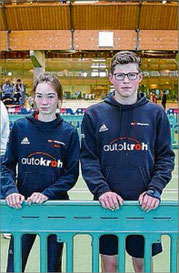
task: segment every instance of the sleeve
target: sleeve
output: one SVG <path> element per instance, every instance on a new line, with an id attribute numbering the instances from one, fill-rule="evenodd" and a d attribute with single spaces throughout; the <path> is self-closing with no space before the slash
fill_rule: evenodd
<path id="1" fill-rule="evenodd" d="M 7 147 L 3 163 L 2 164 L 2 173 L 1 180 L 3 192 L 4 192 L 6 196 L 7 196 L 13 193 L 18 193 L 18 190 L 16 186 L 16 175 L 17 155 L 17 140 L 16 125 L 14 122 L 14 124 L 11 131 L 9 136 L 9 140 L 7 144 Z"/>
<path id="2" fill-rule="evenodd" d="M 42 192 L 45 195 L 50 199 L 59 199 L 59 196 L 62 195 L 68 191 L 76 184 L 79 174 L 79 166 L 80 146 L 78 134 L 76 128 L 71 135 L 70 143 L 69 146 L 64 164 L 65 166 L 65 170 L 63 174 L 54 184 L 47 188 Z"/>
<path id="3" fill-rule="evenodd" d="M 111 190 L 108 185 L 102 172 L 102 171 L 99 159 L 97 152 L 97 141 L 95 135 L 95 131 L 90 118 L 88 114 L 85 114 L 82 123 L 82 129 L 81 127 L 82 133 L 81 154 L 80 158 L 82 170 L 82 174 L 84 179 L 86 182 L 89 189 L 95 197 L 99 198 L 102 194 Z"/>
<path id="4" fill-rule="evenodd" d="M 155 147 L 155 162 L 152 179 L 149 185 L 149 189 L 156 189 L 161 193 L 163 189 L 171 179 L 172 171 L 174 168 L 174 161 L 175 155 L 173 151 L 171 143 L 170 126 L 169 121 L 166 114 L 164 110 L 162 110 L 160 115 L 157 119 L 157 129 Z"/>
<path id="5" fill-rule="evenodd" d="M 0 105 L 1 109 L 0 108 L 1 112 L 0 123 L 1 131 L 1 136 L 0 134 L 1 144 L 0 142 L 1 146 L 0 148 L 1 152 L 1 155 L 5 153 L 5 149 L 6 149 L 7 142 L 9 135 L 9 119 L 7 110 L 4 104 L 1 101 L 1 107 Z"/>

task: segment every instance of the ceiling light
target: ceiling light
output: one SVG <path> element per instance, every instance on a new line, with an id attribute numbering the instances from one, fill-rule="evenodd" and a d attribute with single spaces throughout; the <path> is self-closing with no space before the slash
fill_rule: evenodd
<path id="1" fill-rule="evenodd" d="M 166 0 L 162 0 L 162 4 L 166 4 L 168 2 Z"/>
<path id="2" fill-rule="evenodd" d="M 83 72 L 83 77 L 87 77 L 88 73 L 87 75 L 87 72 Z"/>
<path id="3" fill-rule="evenodd" d="M 107 60 L 103 59 L 93 59 L 94 62 L 105 62 Z"/>
<path id="4" fill-rule="evenodd" d="M 105 71 L 101 71 L 100 73 L 99 71 L 99 76 L 102 77 L 106 77 L 106 72 Z"/>
<path id="5" fill-rule="evenodd" d="M 100 68 L 106 68 L 106 64 L 105 63 L 101 63 L 100 66 Z"/>
<path id="6" fill-rule="evenodd" d="M 92 77 L 96 77 L 99 76 L 98 71 L 92 71 L 91 74 Z"/>
<path id="7" fill-rule="evenodd" d="M 93 63 L 91 66 L 91 68 L 106 68 L 106 64 L 104 63 Z"/>
<path id="8" fill-rule="evenodd" d="M 91 68 L 99 68 L 99 64 L 97 63 L 93 63 L 91 66 Z"/>

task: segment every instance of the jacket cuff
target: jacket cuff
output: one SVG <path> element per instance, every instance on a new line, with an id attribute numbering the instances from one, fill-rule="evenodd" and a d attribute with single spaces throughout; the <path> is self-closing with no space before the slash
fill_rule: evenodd
<path id="1" fill-rule="evenodd" d="M 8 190 L 5 192 L 6 197 L 10 195 L 11 194 L 15 193 L 19 193 L 20 192 L 16 189 L 18 188 L 12 188 Z"/>
<path id="2" fill-rule="evenodd" d="M 110 188 L 106 188 L 108 187 L 104 188 L 98 191 L 96 196 L 97 198 L 98 200 L 99 198 L 99 197 L 103 194 L 107 192 L 111 192 Z"/>
<path id="3" fill-rule="evenodd" d="M 156 190 L 148 190 L 147 189 L 146 194 L 159 200 L 160 201 L 161 201 L 161 197 L 160 193 Z"/>
<path id="4" fill-rule="evenodd" d="M 162 190 L 159 188 L 152 185 L 148 187 L 148 190 L 156 190 L 161 194 L 162 194 Z"/>
<path id="5" fill-rule="evenodd" d="M 162 193 L 163 189 L 167 183 L 168 182 L 165 183 L 159 179 L 158 179 L 155 177 L 153 177 L 149 185 L 148 184 L 148 189 L 155 189 L 160 192 L 160 195 Z"/>

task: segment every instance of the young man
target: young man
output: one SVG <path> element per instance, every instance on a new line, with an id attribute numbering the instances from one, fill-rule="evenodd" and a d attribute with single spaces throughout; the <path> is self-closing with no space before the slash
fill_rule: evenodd
<path id="1" fill-rule="evenodd" d="M 123 51 L 118 53 L 113 57 L 111 65 L 111 72 L 109 78 L 115 89 L 114 94 L 110 94 L 104 101 L 94 106 L 90 107 L 86 110 L 82 124 L 82 143 L 81 154 L 82 174 L 90 190 L 93 194 L 95 200 L 99 200 L 101 204 L 104 208 L 114 210 L 123 204 L 123 200 L 138 200 L 142 210 L 149 211 L 156 208 L 159 204 L 162 191 L 171 178 L 171 172 L 174 167 L 174 154 L 172 150 L 170 139 L 170 129 L 168 120 L 164 110 L 159 106 L 147 100 L 145 96 L 141 97 L 138 93 L 138 86 L 142 79 L 142 74 L 140 70 L 141 61 L 138 55 L 129 51 Z M 103 272 L 117 272 L 117 265 L 118 243 L 114 235 L 101 236 L 100 243 L 100 252 L 102 255 L 102 268 Z M 126 241 L 126 250 L 131 255 L 135 272 L 143 272 L 144 241 L 143 237 L 139 235 L 129 236 Z M 160 244 L 153 244 L 152 255 L 155 255 L 162 251 Z"/>
<path id="2" fill-rule="evenodd" d="M 13 208 L 21 208 L 25 199 L 29 204 L 36 203 L 41 204 L 47 200 L 65 200 L 69 199 L 67 193 L 75 184 L 77 180 L 79 172 L 79 154 L 80 148 L 77 130 L 72 126 L 64 121 L 56 112 L 58 104 L 62 102 L 62 88 L 60 83 L 56 77 L 48 73 L 42 73 L 34 84 L 33 91 L 35 94 L 35 102 L 38 110 L 37 114 L 20 119 L 15 122 L 12 129 L 3 165 L 3 170 L 2 179 L 3 189 L 6 195 L 6 200 L 8 205 Z M 61 272 L 61 260 L 63 244 L 57 242 L 55 234 L 48 237 L 48 272 Z M 25 234 L 22 239 L 22 271 L 24 271 L 28 256 L 35 239 L 36 235 L 32 234 Z M 8 263 L 7 272 L 14 272 L 14 262 L 13 264 L 14 252 L 13 240 L 12 238 L 9 248 Z M 16 167 L 18 164 L 17 185 L 16 182 Z"/>

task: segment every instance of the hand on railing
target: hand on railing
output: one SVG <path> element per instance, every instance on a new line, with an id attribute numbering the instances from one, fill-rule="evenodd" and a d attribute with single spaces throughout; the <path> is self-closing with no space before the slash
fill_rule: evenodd
<path id="1" fill-rule="evenodd" d="M 119 205 L 123 205 L 123 198 L 122 200 L 121 196 L 114 192 L 106 192 L 100 196 L 99 199 L 99 200 L 101 204 L 104 208 L 112 210 L 119 209 Z"/>
<path id="2" fill-rule="evenodd" d="M 30 206 L 32 203 L 36 203 L 41 204 L 48 200 L 48 197 L 43 194 L 39 192 L 34 192 L 31 196 L 27 198 L 27 202 L 29 203 Z"/>
<path id="3" fill-rule="evenodd" d="M 22 204 L 25 200 L 25 198 L 22 194 L 16 193 L 12 193 L 6 197 L 6 201 L 8 205 L 9 206 L 13 208 L 19 209 L 17 208 L 22 208 Z M 41 204 L 48 200 L 48 197 L 43 194 L 39 192 L 34 192 L 31 196 L 27 198 L 27 201 L 30 206 L 32 203 Z"/>
<path id="4" fill-rule="evenodd" d="M 24 196 L 18 193 L 13 193 L 11 194 L 6 197 L 6 201 L 8 205 L 9 206 L 15 208 L 22 208 L 22 205 L 20 205 L 24 202 L 25 198 Z"/>
<path id="5" fill-rule="evenodd" d="M 147 212 L 151 211 L 152 210 L 157 208 L 160 202 L 160 200 L 154 197 L 150 196 L 147 193 L 146 195 L 146 191 L 144 192 L 140 195 L 138 200 L 141 207 L 141 208 Z"/>

